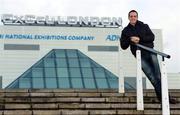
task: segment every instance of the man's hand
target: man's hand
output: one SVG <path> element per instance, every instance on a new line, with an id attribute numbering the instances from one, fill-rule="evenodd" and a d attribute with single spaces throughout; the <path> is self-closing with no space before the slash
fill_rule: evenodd
<path id="1" fill-rule="evenodd" d="M 130 37 L 131 41 L 136 44 L 138 44 L 140 40 L 140 38 L 135 36 L 131 36 L 133 37 Z"/>

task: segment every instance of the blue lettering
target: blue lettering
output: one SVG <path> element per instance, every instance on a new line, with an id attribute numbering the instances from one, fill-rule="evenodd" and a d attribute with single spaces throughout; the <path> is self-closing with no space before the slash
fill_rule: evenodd
<path id="1" fill-rule="evenodd" d="M 36 35 L 26 34 L 0 34 L 0 39 L 4 39 L 2 38 L 9 39 L 27 39 L 42 40 L 93 40 L 96 38 L 93 36 L 76 36 L 74 35 L 70 36 L 72 35 L 68 36 L 54 35 L 42 35 L 34 34 Z"/>
<path id="2" fill-rule="evenodd" d="M 0 39 L 4 38 L 4 35 L 2 34 L 0 34 Z"/>
<path id="3" fill-rule="evenodd" d="M 118 41 L 120 37 L 119 35 L 108 35 L 106 39 L 106 40 L 113 41 Z"/>

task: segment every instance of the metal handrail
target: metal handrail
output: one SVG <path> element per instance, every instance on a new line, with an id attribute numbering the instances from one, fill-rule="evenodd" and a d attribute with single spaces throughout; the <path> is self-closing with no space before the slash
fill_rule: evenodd
<path id="1" fill-rule="evenodd" d="M 148 51 L 148 52 L 156 54 L 162 56 L 162 67 L 161 72 L 162 74 L 161 79 L 161 84 L 162 100 L 162 114 L 165 115 L 170 115 L 169 99 L 168 88 L 167 74 L 166 69 L 165 58 L 170 58 L 171 56 L 167 54 L 163 53 L 153 49 L 154 48 L 151 48 L 144 46 L 140 44 L 135 44 L 133 45 L 137 46 L 136 56 L 137 58 L 137 110 L 144 110 L 143 94 L 142 83 L 142 76 L 141 67 L 142 69 L 141 64 L 141 52 L 140 48 L 141 49 Z"/>
<path id="2" fill-rule="evenodd" d="M 135 44 L 136 46 L 143 49 L 155 54 L 157 54 L 161 56 L 166 58 L 170 58 L 171 56 L 167 54 L 163 53 L 152 48 L 150 48 L 140 44 Z"/>

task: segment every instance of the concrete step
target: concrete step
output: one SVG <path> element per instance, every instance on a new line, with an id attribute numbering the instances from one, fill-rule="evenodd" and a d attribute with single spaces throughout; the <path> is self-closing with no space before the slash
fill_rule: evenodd
<path id="1" fill-rule="evenodd" d="M 45 93 L 50 92 L 52 93 L 53 92 L 59 92 L 68 93 L 66 92 L 72 93 L 79 92 L 77 93 L 82 92 L 107 92 L 114 93 L 119 91 L 116 89 L 0 89 L 0 93 L 5 92 L 26 92 L 24 93 L 31 92 L 39 92 L 37 93 L 42 92 L 47 92 Z M 169 89 L 169 92 L 180 92 L 180 89 Z M 143 92 L 154 92 L 154 89 L 144 89 Z M 127 90 L 124 92 L 137 92 L 134 90 Z"/>
<path id="2" fill-rule="evenodd" d="M 136 103 L 136 97 L 101 97 L 103 98 L 99 97 L 90 98 L 88 97 L 57 97 L 59 98 L 54 97 L 50 98 L 51 97 L 44 98 L 46 97 L 41 98 L 43 97 L 29 98 L 24 98 L 16 97 L 18 98 L 11 97 L 9 98 L 0 98 L 0 102 L 3 103 L 10 103 L 8 104 L 14 103 L 18 103 L 16 104 L 21 103 L 25 104 L 28 103 L 69 103 L 73 102 L 80 103 L 95 103 L 93 102 L 100 103 Z M 158 99 L 155 97 L 150 98 L 148 97 L 144 97 L 144 103 L 159 103 Z M 176 101 L 177 99 L 180 103 L 180 98 L 176 98 Z"/>
<path id="3" fill-rule="evenodd" d="M 132 110 L 7 110 L 3 111 L 0 111 L 0 114 L 3 115 L 162 115 L 162 111 L 160 110 L 146 110 L 142 111 Z M 171 115 L 179 115 L 180 113 L 180 111 L 178 110 L 171 110 Z"/>
<path id="4" fill-rule="evenodd" d="M 0 98 L 3 97 L 23 97 L 21 98 L 26 97 L 24 98 L 32 97 L 30 98 L 37 97 L 68 97 L 66 96 L 71 97 L 113 97 L 111 96 L 116 97 L 126 97 L 124 96 L 132 97 L 136 97 L 136 92 L 130 91 L 128 91 L 122 94 L 123 93 L 113 92 L 107 92 L 104 90 L 103 90 L 104 92 L 76 92 L 72 93 L 74 92 L 51 92 L 51 90 L 50 90 L 46 92 L 41 92 L 43 91 L 37 92 L 20 92 L 18 89 L 17 92 L 0 92 Z M 156 96 L 155 92 L 151 91 L 153 92 L 144 92 L 143 96 L 144 95 L 146 97 L 156 97 Z M 180 92 L 170 92 L 170 95 L 174 97 L 180 97 Z"/>
<path id="5" fill-rule="evenodd" d="M 162 113 L 161 108 L 161 104 L 159 103 L 153 90 L 144 90 L 144 99 L 145 105 L 144 103 L 145 111 L 136 111 L 136 91 L 128 91 L 123 94 L 117 92 L 117 90 L 88 90 L 72 89 L 68 90 L 62 89 L 30 89 L 32 90 L 27 89 L 13 90 L 7 89 L 9 90 L 0 90 L 0 115 L 116 115 L 154 115 L 161 115 Z M 172 115 L 180 115 L 180 104 L 171 104 L 170 106 Z M 170 90 L 170 94 L 178 100 L 180 101 L 180 90 Z"/>
<path id="6" fill-rule="evenodd" d="M 27 110 L 36 109 L 34 110 L 39 109 L 50 109 L 48 110 L 55 109 L 136 109 L 136 107 L 137 107 L 135 103 L 130 103 L 132 104 L 128 103 L 43 103 L 41 104 L 5 104 L 1 105 L 1 109 L 8 110 Z M 157 109 L 162 109 L 161 106 L 161 104 L 144 104 L 144 108 L 147 109 L 154 109 L 159 110 Z M 170 105 L 170 108 L 173 110 L 180 110 L 180 104 L 174 104 Z"/>

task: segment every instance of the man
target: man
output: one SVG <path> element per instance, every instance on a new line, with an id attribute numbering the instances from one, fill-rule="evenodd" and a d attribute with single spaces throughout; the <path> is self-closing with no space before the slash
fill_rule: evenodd
<path id="1" fill-rule="evenodd" d="M 148 47 L 152 48 L 154 47 L 154 43 L 153 42 L 155 38 L 155 37 L 148 25 L 138 20 L 138 15 L 137 11 L 133 10 L 131 10 L 128 14 L 129 24 L 123 29 L 120 40 L 121 48 L 125 50 L 126 49 L 130 46 L 130 49 L 133 55 L 136 57 L 136 53 L 137 47 L 133 44 L 141 44 Z M 143 71 L 150 81 L 154 87 L 158 99 L 161 103 L 161 74 L 159 65 L 157 57 L 157 55 L 141 49 L 142 68 Z M 176 102 L 176 100 L 171 98 L 169 99 L 170 103 L 175 104 Z"/>

